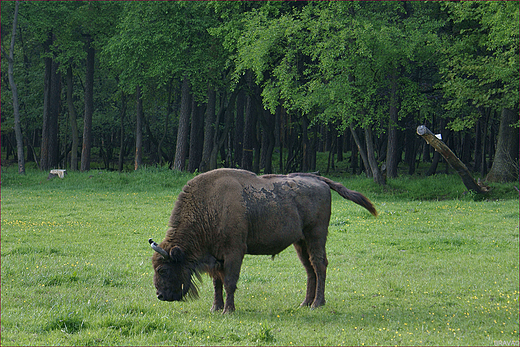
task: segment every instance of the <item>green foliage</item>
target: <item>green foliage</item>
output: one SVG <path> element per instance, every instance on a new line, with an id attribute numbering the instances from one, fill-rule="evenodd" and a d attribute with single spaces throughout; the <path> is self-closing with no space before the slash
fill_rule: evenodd
<path id="1" fill-rule="evenodd" d="M 457 35 L 446 36 L 445 40 L 446 44 L 444 50 L 446 54 L 445 64 L 441 70 L 444 80 L 442 85 L 445 92 L 451 99 L 447 105 L 448 108 L 459 109 L 468 103 L 477 108 L 491 107 L 498 110 L 504 107 L 514 108 L 518 106 L 518 99 L 519 81 L 518 77 L 519 55 L 519 10 L 517 2 L 465 2 L 463 3 L 448 3 L 444 4 L 453 21 L 453 30 Z"/>
<path id="2" fill-rule="evenodd" d="M 442 25 L 441 21 L 431 20 L 431 15 L 439 7 L 435 4 L 422 6 L 387 3 L 369 3 L 334 2 L 330 3 L 310 3 L 303 8 L 274 17 L 269 17 L 269 12 L 258 9 L 246 17 L 243 35 L 238 39 L 237 52 L 237 68 L 238 72 L 250 69 L 256 73 L 257 81 L 263 88 L 264 105 L 273 112 L 280 103 L 286 108 L 327 122 L 340 119 L 343 129 L 352 122 L 364 125 L 372 123 L 386 124 L 388 106 L 390 101 L 386 95 L 389 88 L 388 75 L 398 74 L 399 96 L 401 100 L 400 116 L 416 115 L 420 109 L 431 108 L 430 103 L 419 89 L 420 80 L 415 79 L 411 73 L 435 63 L 439 42 L 436 33 Z M 362 110 L 368 117 L 359 117 Z"/>
<path id="3" fill-rule="evenodd" d="M 159 168 L 146 168 L 130 174 L 107 173 L 70 173 L 63 179 L 46 180 L 46 175 L 30 169 L 25 176 L 16 175 L 16 168 L 2 170 L 2 308 L 2 345 L 353 345 L 489 345 L 497 341 L 518 342 L 518 319 L 519 281 L 518 198 L 483 201 L 451 198 L 460 194 L 456 187 L 450 195 L 448 188 L 434 200 L 411 199 L 395 193 L 394 189 L 425 196 L 427 190 L 456 186 L 449 177 L 397 180 L 390 191 L 383 191 L 369 179 L 344 177 L 340 180 L 348 187 L 363 192 L 375 203 L 380 216 L 374 218 L 358 206 L 344 200 L 334 193 L 327 251 L 329 261 L 326 292 L 327 304 L 319 309 L 297 308 L 305 293 L 306 274 L 292 248 L 282 252 L 272 262 L 270 257 L 245 256 L 236 297 L 237 312 L 227 316 L 209 312 L 213 295 L 211 281 L 207 278 L 201 286 L 199 301 L 162 303 L 154 297 L 148 237 L 160 239 L 164 236 L 168 218 L 180 189 L 191 176 Z"/>
<path id="4" fill-rule="evenodd" d="M 207 86 L 207 81 L 204 77 L 210 77 L 212 84 L 219 85 L 225 56 L 222 52 L 218 40 L 207 33 L 208 28 L 216 24 L 214 18 L 209 14 L 206 4 L 202 3 L 185 4 L 181 2 L 163 3 L 138 3 L 126 3 L 120 16 L 115 35 L 110 38 L 103 50 L 103 54 L 109 67 L 116 72 L 120 80 L 120 87 L 128 93 L 132 93 L 137 85 L 146 86 L 146 82 L 152 80 L 155 88 L 164 86 L 173 78 L 181 78 L 184 74 L 189 77 L 196 92 L 205 93 Z M 153 90 L 147 91 L 145 87 L 145 93 L 153 94 Z"/>
<path id="5" fill-rule="evenodd" d="M 132 154 L 136 126 L 134 117 L 136 85 L 140 85 L 143 91 L 145 148 L 153 162 L 161 155 L 173 158 L 176 139 L 175 132 L 180 99 L 179 81 L 185 76 L 189 77 L 192 94 L 199 105 L 206 101 L 208 85 L 218 91 L 217 108 L 226 104 L 246 72 L 251 71 L 260 90 L 261 101 L 254 97 L 254 112 L 261 113 L 262 106 L 273 113 L 281 104 L 295 129 L 307 124 L 316 127 L 327 124 L 342 131 L 349 127 L 372 127 L 380 148 L 389 127 L 396 124 L 390 117 L 390 105 L 398 108 L 398 131 L 424 123 L 440 123 L 454 132 L 473 131 L 483 115 L 491 115 L 484 121 L 490 129 L 496 127 L 501 108 L 518 109 L 519 72 L 519 19 L 518 2 L 347 2 L 133 2 L 24 2 L 20 3 L 19 34 L 15 43 L 15 75 L 18 84 L 24 140 L 32 145 L 37 155 L 44 111 L 44 59 L 52 57 L 63 75 L 72 66 L 74 77 L 73 102 L 81 130 L 84 105 L 85 44 L 90 37 L 96 52 L 93 129 L 94 153 L 103 153 L 108 162 L 121 141 L 123 154 Z M 70 122 L 63 89 L 59 125 L 60 156 L 70 157 Z M 7 135 L 7 145 L 14 125 L 10 88 L 4 78 L 2 84 L 2 135 Z M 14 2 L 2 2 L 2 42 L 9 42 Z M 124 97 L 127 107 L 121 124 Z M 120 125 L 124 128 L 123 139 L 119 139 Z M 7 64 L 2 64 L 2 74 L 6 76 Z M 247 94 L 256 94 L 256 87 Z M 231 121 L 231 141 L 234 128 Z"/>

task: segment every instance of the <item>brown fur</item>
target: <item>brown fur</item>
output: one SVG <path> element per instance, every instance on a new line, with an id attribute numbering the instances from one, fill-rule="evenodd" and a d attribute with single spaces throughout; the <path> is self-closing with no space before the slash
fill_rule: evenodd
<path id="1" fill-rule="evenodd" d="M 153 257 L 153 265 L 155 270 L 154 281 L 159 299 L 170 301 L 182 300 L 186 295 L 196 297 L 196 287 L 192 279 L 202 272 L 207 272 L 213 279 L 215 294 L 212 310 L 224 309 L 224 313 L 234 311 L 234 295 L 244 254 L 258 254 L 275 255 L 293 244 L 307 273 L 307 294 L 301 306 L 319 307 L 325 303 L 324 292 L 327 262 L 325 247 L 331 210 L 331 188 L 344 197 L 364 207 L 374 215 L 378 215 L 371 202 L 361 194 L 327 178 L 311 174 L 270 175 L 258 176 L 248 171 L 233 169 L 218 169 L 200 175 L 189 181 L 180 194 L 171 215 L 166 238 L 158 245 L 171 255 L 166 259 L 156 252 Z M 223 285 L 227 295 L 225 305 L 223 298 Z"/>

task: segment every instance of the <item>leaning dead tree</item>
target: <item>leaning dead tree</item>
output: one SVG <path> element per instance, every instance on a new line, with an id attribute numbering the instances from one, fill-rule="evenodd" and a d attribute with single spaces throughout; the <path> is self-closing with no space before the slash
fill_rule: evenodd
<path id="1" fill-rule="evenodd" d="M 482 194 L 488 192 L 489 188 L 480 184 L 480 182 L 477 183 L 471 175 L 468 169 L 443 141 L 439 139 L 424 125 L 420 125 L 417 129 L 417 134 L 419 135 L 438 152 L 441 154 L 454 170 L 458 173 L 467 189 L 476 193 Z"/>

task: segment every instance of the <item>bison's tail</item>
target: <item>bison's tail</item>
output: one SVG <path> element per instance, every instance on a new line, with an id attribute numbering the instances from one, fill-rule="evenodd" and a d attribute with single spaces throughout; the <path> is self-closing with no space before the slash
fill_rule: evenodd
<path id="1" fill-rule="evenodd" d="M 341 184 L 324 177 L 318 176 L 320 180 L 321 180 L 328 184 L 331 189 L 335 191 L 341 196 L 346 199 L 350 200 L 359 205 L 367 209 L 372 215 L 377 216 L 377 212 L 372 202 L 366 197 L 362 194 L 356 191 L 351 190 L 345 187 Z"/>
<path id="2" fill-rule="evenodd" d="M 312 173 L 293 173 L 288 175 L 288 177 L 302 176 L 307 177 L 314 177 L 328 184 L 331 189 L 335 191 L 341 196 L 346 199 L 350 200 L 359 205 L 367 209 L 372 215 L 377 216 L 377 212 L 372 202 L 366 197 L 362 194 L 356 191 L 351 190 L 345 187 L 341 184 L 337 182 L 331 180 L 318 174 Z"/>

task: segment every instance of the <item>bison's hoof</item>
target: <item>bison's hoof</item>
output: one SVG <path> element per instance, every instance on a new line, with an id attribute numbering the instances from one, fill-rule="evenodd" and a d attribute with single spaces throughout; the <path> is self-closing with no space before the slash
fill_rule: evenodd
<path id="1" fill-rule="evenodd" d="M 325 305 L 325 300 L 321 301 L 318 302 L 316 301 L 311 305 L 311 309 L 315 309 L 320 307 L 324 305 Z"/>
<path id="2" fill-rule="evenodd" d="M 227 307 L 226 309 L 225 307 L 222 313 L 223 314 L 230 314 L 234 312 L 235 310 L 235 308 L 233 307 Z"/>
<path id="3" fill-rule="evenodd" d="M 311 306 L 312 302 L 313 301 L 308 301 L 306 300 L 300 304 L 300 307 L 304 307 Z"/>

